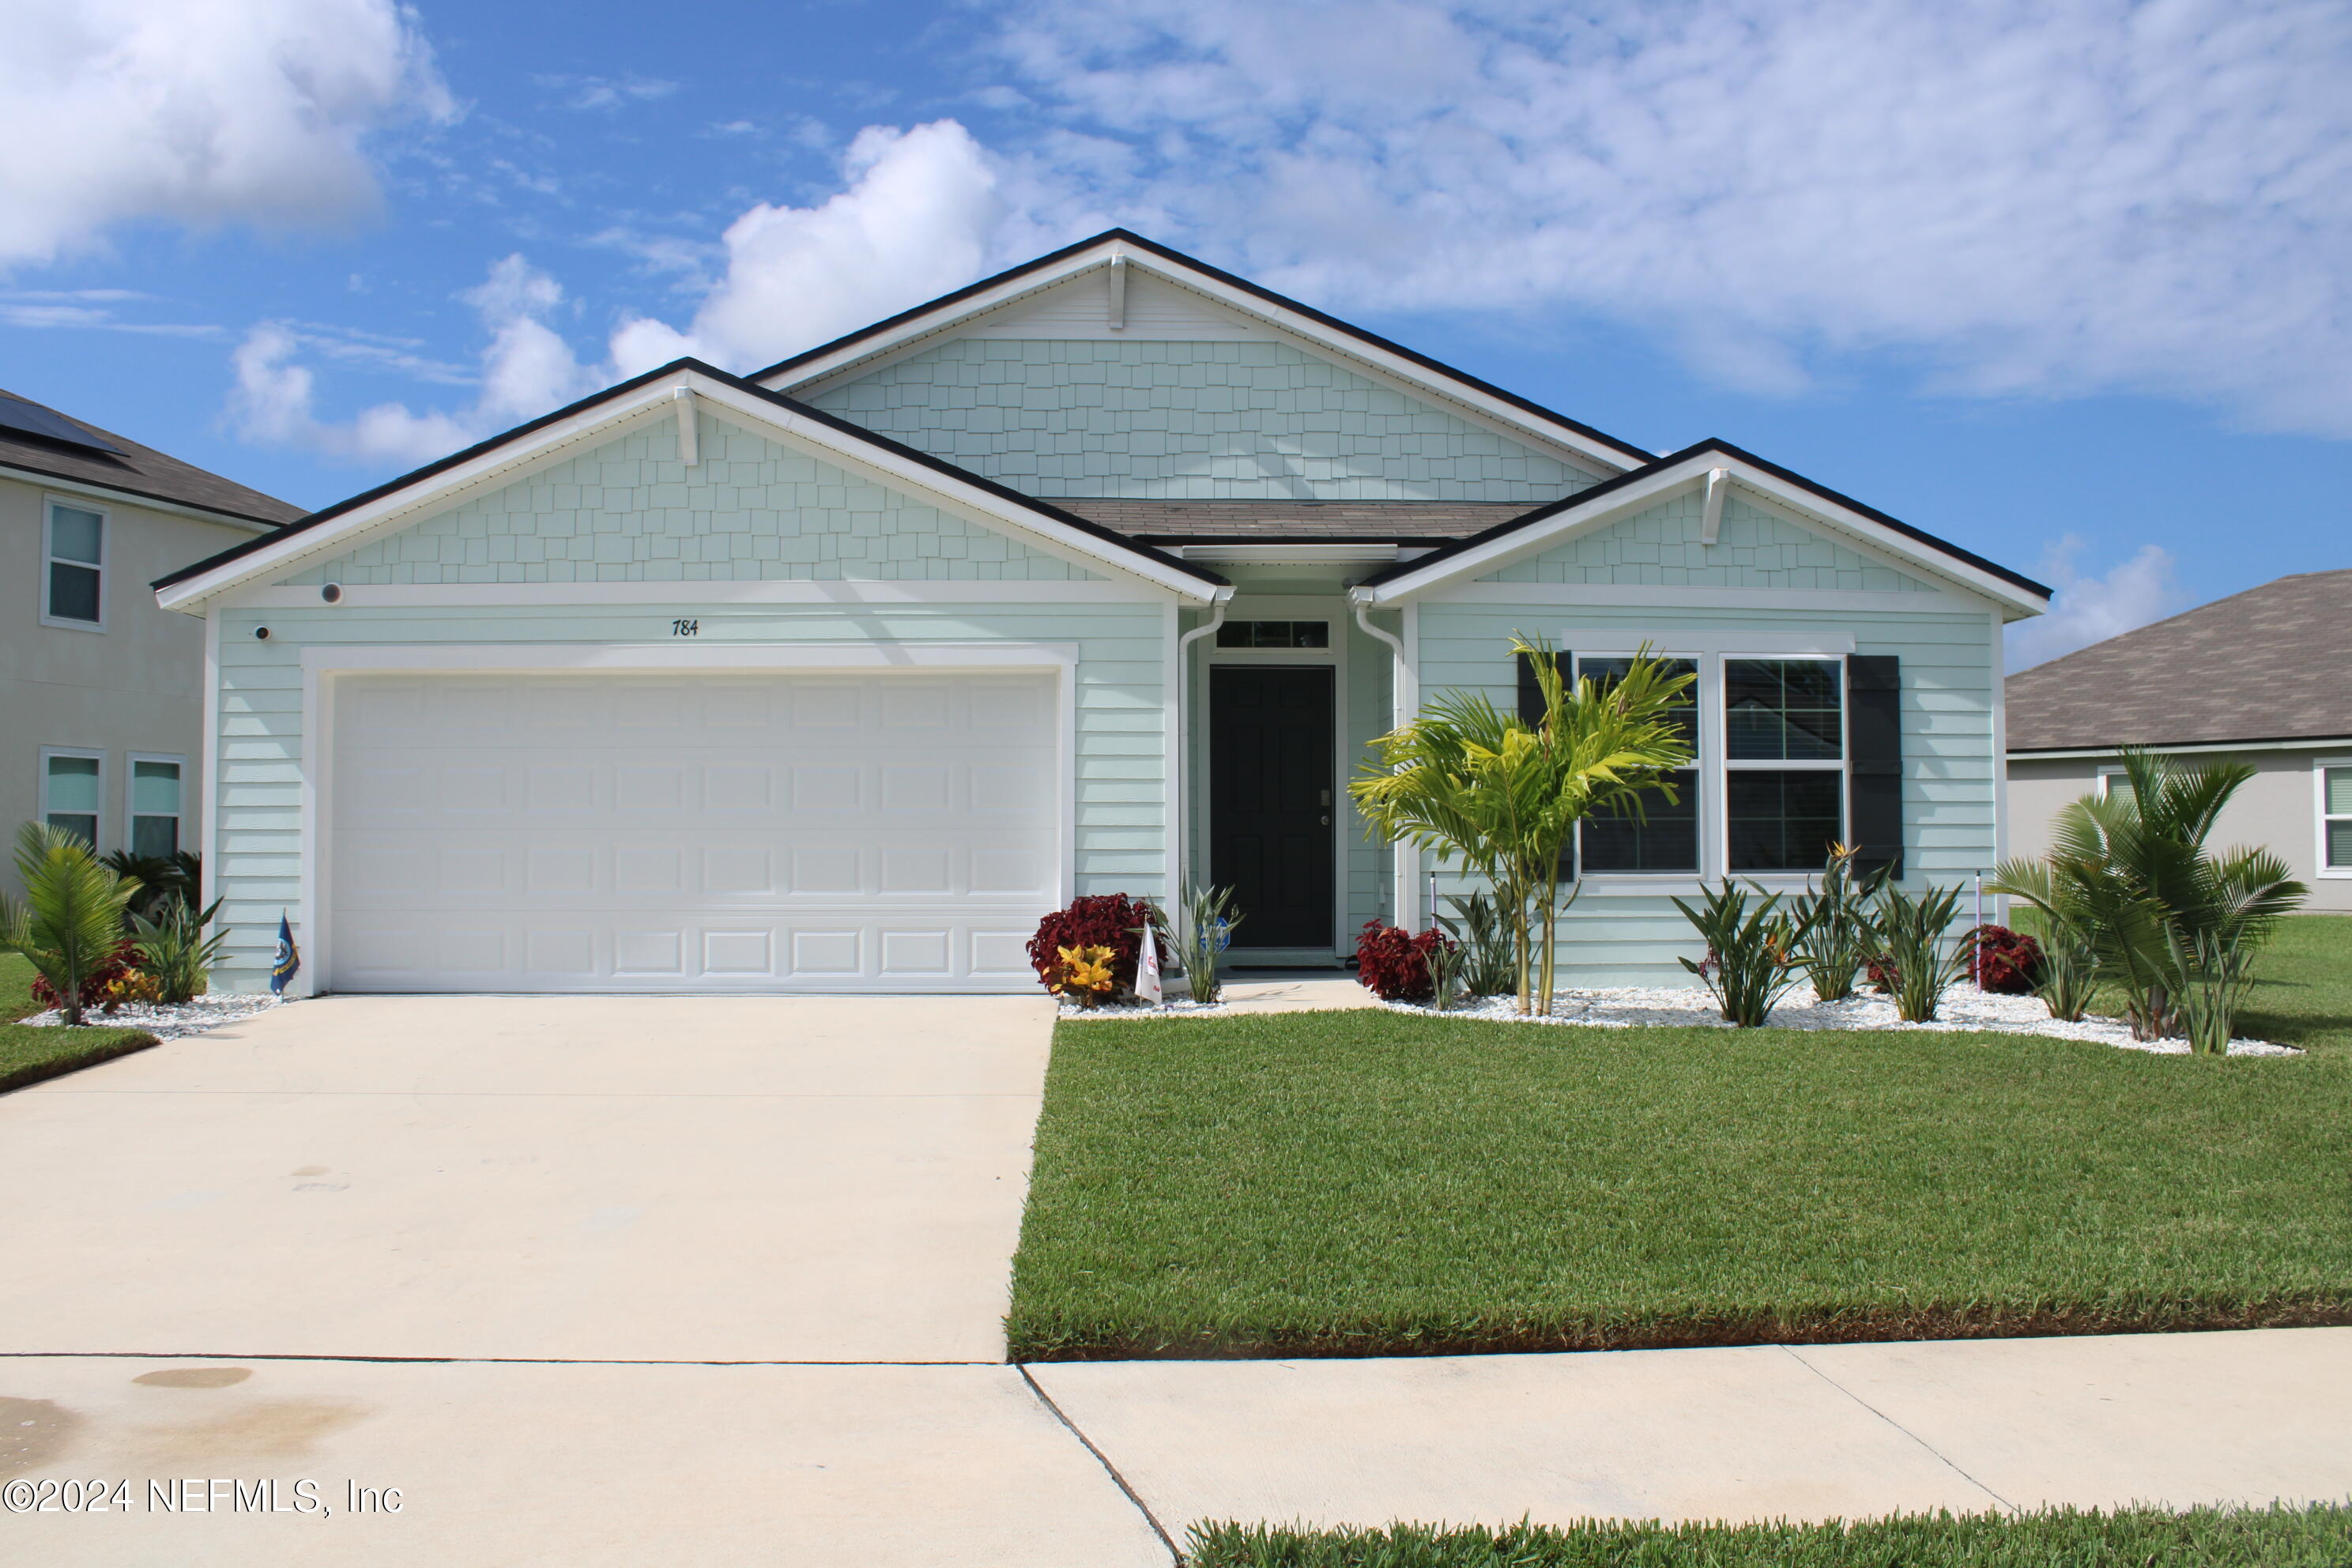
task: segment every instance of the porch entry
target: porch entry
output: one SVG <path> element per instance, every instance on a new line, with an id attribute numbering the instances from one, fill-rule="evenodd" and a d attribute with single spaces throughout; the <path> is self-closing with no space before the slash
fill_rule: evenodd
<path id="1" fill-rule="evenodd" d="M 1307 949 L 1329 952 L 1334 940 L 1335 855 L 1334 680 L 1329 666 L 1212 666 L 1210 700 L 1210 812 L 1211 876 L 1215 885 L 1230 888 L 1245 919 L 1234 934 L 1235 949 Z"/>

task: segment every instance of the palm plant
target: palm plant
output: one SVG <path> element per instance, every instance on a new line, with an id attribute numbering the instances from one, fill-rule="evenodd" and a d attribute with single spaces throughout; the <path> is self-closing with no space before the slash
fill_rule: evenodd
<path id="1" fill-rule="evenodd" d="M 201 879 L 201 858 L 183 850 L 168 856 L 143 856 L 119 849 L 102 857 L 103 863 L 113 871 L 139 884 L 127 909 L 129 917 L 159 919 L 173 900 L 194 909 Z"/>
<path id="2" fill-rule="evenodd" d="M 139 885 L 101 864 L 80 837 L 39 822 L 26 822 L 16 836 L 16 867 L 26 894 L 24 901 L 0 895 L 0 948 L 24 953 L 57 996 L 67 1026 L 78 1026 L 84 1023 L 81 993 L 84 980 L 110 960 L 121 939 L 124 911 Z"/>
<path id="3" fill-rule="evenodd" d="M 2189 768 L 2145 750 L 2126 749 L 2120 755 L 2130 788 L 2083 798 L 2063 809 L 2053 825 L 2054 847 L 2044 859 L 2003 861 L 1990 887 L 2032 906 L 2053 927 L 2084 933 L 2102 978 L 2121 990 L 2134 1037 L 2152 1040 L 2178 1033 L 2185 994 L 2211 981 L 2205 954 L 2216 963 L 2251 962 L 2282 917 L 2300 904 L 2308 889 L 2288 876 L 2285 863 L 2266 848 L 2232 848 L 2214 856 L 2204 846 L 2223 807 L 2255 772 L 2249 764 L 2224 761 Z M 2206 997 L 2226 999 L 2242 993 L 2225 984 Z"/>
<path id="4" fill-rule="evenodd" d="M 1545 716 L 1534 726 L 1505 714 L 1483 694 L 1450 690 L 1427 702 L 1417 720 L 1374 741 L 1377 757 L 1349 787 L 1370 834 L 1434 851 L 1442 862 L 1454 859 L 1489 884 L 1512 929 L 1519 1012 L 1549 1011 L 1554 989 L 1561 860 L 1578 822 L 1603 808 L 1640 811 L 1645 793 L 1655 788 L 1674 799 L 1670 773 L 1689 763 L 1689 750 L 1675 720 L 1693 676 L 1670 674 L 1643 650 L 1622 677 L 1601 688 L 1588 679 L 1570 685 L 1547 645 L 1515 637 L 1512 653 L 1532 660 L 1544 697 Z"/>

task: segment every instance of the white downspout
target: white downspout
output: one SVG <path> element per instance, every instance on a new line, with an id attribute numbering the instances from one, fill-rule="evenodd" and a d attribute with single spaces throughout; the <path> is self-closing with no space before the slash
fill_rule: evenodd
<path id="1" fill-rule="evenodd" d="M 1177 689 L 1178 721 L 1177 754 L 1170 770 L 1171 787 L 1177 792 L 1176 840 L 1171 848 L 1171 916 L 1178 921 L 1180 940 L 1191 934 L 1183 930 L 1183 889 L 1192 882 L 1187 859 L 1191 826 L 1186 785 L 1192 773 L 1192 710 L 1189 689 L 1190 652 L 1194 642 L 1219 630 L 1235 589 L 1230 584 L 1215 588 L 1211 603 L 1211 619 L 1178 638 L 1174 676 Z"/>
<path id="2" fill-rule="evenodd" d="M 1362 590 L 1350 590 L 1356 624 L 1366 635 L 1388 646 L 1392 653 L 1391 705 L 1391 730 L 1409 723 L 1417 707 L 1417 693 L 1407 649 L 1402 638 L 1373 625 L 1368 618 L 1372 602 Z M 1417 921 L 1415 877 L 1418 857 L 1410 845 L 1400 842 L 1392 847 L 1391 920 L 1410 931 Z"/>

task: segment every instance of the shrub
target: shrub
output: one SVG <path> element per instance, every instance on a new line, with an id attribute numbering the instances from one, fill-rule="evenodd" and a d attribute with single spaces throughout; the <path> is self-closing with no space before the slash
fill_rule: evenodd
<path id="1" fill-rule="evenodd" d="M 1110 988 L 1100 994 L 1117 996 L 1132 995 L 1140 948 L 1140 931 L 1148 926 L 1159 930 L 1149 901 L 1115 894 L 1081 897 L 1067 908 L 1045 916 L 1026 950 L 1042 984 L 1058 995 L 1066 967 L 1062 949 L 1108 948 Z"/>
<path id="2" fill-rule="evenodd" d="M 1434 928 L 1415 935 L 1376 920 L 1366 922 L 1360 933 L 1357 952 L 1359 982 L 1385 1002 L 1429 1002 L 1435 996 L 1430 953 L 1440 946 L 1451 950 L 1456 945 Z"/>
<path id="3" fill-rule="evenodd" d="M 1809 916 L 1801 913 L 1796 919 L 1780 912 L 1780 895 L 1766 893 L 1751 913 L 1746 893 L 1727 879 L 1715 889 L 1704 889 L 1702 908 L 1695 910 L 1676 897 L 1673 900 L 1708 943 L 1706 960 L 1677 959 L 1687 971 L 1698 976 L 1717 998 L 1722 1018 L 1742 1028 L 1761 1026 L 1779 1000 L 1806 976 L 1800 964 Z"/>
<path id="4" fill-rule="evenodd" d="M 2043 961 L 2041 945 L 2033 937 L 1997 924 L 1987 923 L 1972 929 L 1963 940 L 1977 985 L 1984 991 L 2006 994 L 2028 995 L 2036 990 Z"/>
<path id="5" fill-rule="evenodd" d="M 1959 888 L 1927 889 L 1915 899 L 1889 881 L 1880 888 L 1874 922 L 1883 941 L 1886 979 L 1882 987 L 1892 994 L 1900 1020 L 1914 1023 L 1935 1022 L 1944 992 L 1968 971 L 1969 955 L 1963 942 L 1946 953 L 1941 947 L 1958 905 Z M 1873 980 L 1878 980 L 1878 965 L 1874 963 Z"/>
<path id="6" fill-rule="evenodd" d="M 110 1013 L 125 1001 L 154 1000 L 155 996 L 135 994 L 139 991 L 138 950 L 134 942 L 125 939 L 82 977 L 79 988 L 79 1004 L 83 1008 L 101 1007 Z M 35 974 L 29 991 L 34 1001 L 48 1010 L 62 1006 L 58 992 L 46 975 Z"/>

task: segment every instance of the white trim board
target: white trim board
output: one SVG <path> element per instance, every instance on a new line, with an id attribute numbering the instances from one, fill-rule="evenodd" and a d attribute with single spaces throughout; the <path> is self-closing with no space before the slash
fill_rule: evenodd
<path id="1" fill-rule="evenodd" d="M 1176 602 L 1174 596 L 1137 585 L 1112 582 L 828 579 L 773 579 L 487 584 L 344 584 L 334 607 L 593 606 L 600 605 L 1149 605 Z M 318 585 L 230 589 L 215 601 L 224 608 L 329 608 Z"/>
<path id="2" fill-rule="evenodd" d="M 2313 739 L 2294 739 L 2176 744 L 2147 743 L 2137 748 L 2168 755 L 2325 750 L 2352 744 L 2352 737 L 2338 736 Z M 2105 759 L 2119 756 L 2122 743 L 2115 745 L 2043 750 L 2011 751 L 2005 754 L 2010 763 Z"/>
<path id="3" fill-rule="evenodd" d="M 1801 524 L 1839 542 L 1857 543 L 1908 574 L 1941 580 L 1981 599 L 1989 599 L 2021 617 L 2043 612 L 2048 603 L 1993 574 L 1943 553 L 1859 512 L 1830 503 L 1726 452 L 1707 449 L 1587 502 L 1572 500 L 1550 517 L 1453 555 L 1431 561 L 1384 583 L 1360 586 L 1351 592 L 1373 605 L 1398 603 L 1441 592 L 1454 594 L 1489 574 L 1704 486 L 1712 468 L 1727 468 L 1744 492 L 1741 499 L 1776 501 Z M 1514 589 L 1524 585 L 1475 584 L 1477 587 Z"/>
<path id="4" fill-rule="evenodd" d="M 307 561 L 336 555 L 452 506 L 466 493 L 509 484 L 586 443 L 608 441 L 643 421 L 675 418 L 675 392 L 685 387 L 708 403 L 711 413 L 806 452 L 891 490 L 994 530 L 1007 531 L 1058 557 L 1125 581 L 1144 583 L 1194 603 L 1207 603 L 1216 585 L 1004 499 L 985 489 L 762 399 L 688 367 L 640 387 L 625 400 L 591 408 L 363 505 L 307 531 L 286 537 L 202 575 L 156 591 L 159 605 L 191 611 L 226 590 L 299 571 Z"/>
<path id="5" fill-rule="evenodd" d="M 1090 271 L 1109 268 L 1114 260 L 1293 340 L 1295 345 L 1345 363 L 1358 374 L 1452 412 L 1499 435 L 1539 447 L 1600 479 L 1630 469 L 1639 458 L 1372 343 L 1114 237 L 1043 269 L 1027 272 L 973 296 L 937 306 L 887 333 L 859 340 L 812 362 L 758 378 L 760 384 L 803 397 L 818 395 L 853 374 L 869 374 L 895 360 L 933 345 L 956 331 Z"/>
<path id="6" fill-rule="evenodd" d="M 1634 655 L 1646 641 L 1659 657 L 1718 655 L 1731 657 L 1816 656 L 1833 657 L 1853 654 L 1856 640 L 1850 631 L 1782 632 L 1683 631 L 1648 632 L 1622 627 L 1568 627 L 1555 631 L 1555 647 L 1580 657 L 1620 657 Z"/>
<path id="7" fill-rule="evenodd" d="M 1962 614 L 1973 616 L 1986 613 L 1982 598 L 1954 592 L 1899 592 L 1745 588 L 1702 585 L 1581 584 L 1555 584 L 1473 582 L 1435 589 L 1412 602 L 1434 605 L 1619 606 L 1700 610 L 1851 611 Z"/>

